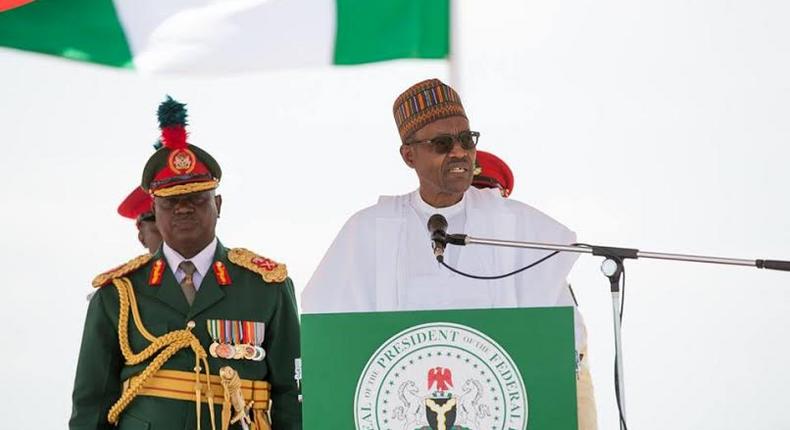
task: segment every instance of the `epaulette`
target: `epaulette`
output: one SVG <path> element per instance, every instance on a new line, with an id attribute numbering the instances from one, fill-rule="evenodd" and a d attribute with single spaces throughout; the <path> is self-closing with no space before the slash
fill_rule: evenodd
<path id="1" fill-rule="evenodd" d="M 258 255 L 244 248 L 233 248 L 228 251 L 228 259 L 233 263 L 261 275 L 264 281 L 269 283 L 278 282 L 283 282 L 287 277 L 287 272 L 286 265 L 279 263 L 267 258 Z"/>
<path id="2" fill-rule="evenodd" d="M 130 273 L 146 264 L 151 260 L 152 256 L 151 254 L 145 254 L 137 257 L 124 264 L 96 276 L 92 282 L 92 286 L 95 288 L 99 288 L 104 286 L 114 279 L 118 278 Z"/>

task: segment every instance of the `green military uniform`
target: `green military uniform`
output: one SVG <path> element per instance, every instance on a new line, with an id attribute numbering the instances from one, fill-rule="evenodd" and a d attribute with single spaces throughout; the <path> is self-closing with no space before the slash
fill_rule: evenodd
<path id="1" fill-rule="evenodd" d="M 97 277 L 92 284 L 99 290 L 91 299 L 86 318 L 73 393 L 73 410 L 69 425 L 71 430 L 122 429 L 174 430 L 197 429 L 302 430 L 301 407 L 298 394 L 299 324 L 293 284 L 288 277 L 285 266 L 241 248 L 229 249 L 217 241 L 211 268 L 203 276 L 191 305 L 160 247 L 154 255 L 146 254 Z M 142 188 L 154 196 L 165 198 L 212 190 L 218 185 L 221 172 L 217 163 L 207 152 L 186 143 L 184 129 L 186 114 L 181 104 L 169 99 L 159 107 L 164 145 L 151 157 L 144 172 Z M 219 343 L 231 354 L 217 354 Z M 217 326 L 229 327 L 218 338 Z"/>
<path id="2" fill-rule="evenodd" d="M 163 271 L 161 285 L 150 285 L 151 273 L 157 260 L 166 263 L 160 251 L 141 267 L 125 275 L 132 283 L 143 326 L 153 335 L 160 336 L 172 331 L 185 328 L 190 320 L 196 324 L 192 331 L 206 350 L 213 341 L 206 327 L 209 319 L 265 322 L 266 332 L 263 347 L 268 353 L 263 361 L 221 359 L 208 356 L 208 364 L 213 374 L 226 364 L 235 369 L 242 379 L 270 381 L 271 387 L 271 417 L 273 430 L 301 429 L 301 409 L 297 398 L 298 390 L 294 376 L 294 361 L 299 355 L 299 327 L 293 286 L 289 277 L 277 282 L 265 282 L 260 274 L 229 261 L 227 249 L 218 244 L 214 260 L 224 263 L 231 285 L 220 286 L 215 273 L 207 273 L 190 308 L 170 268 Z M 73 412 L 70 423 L 71 430 L 113 428 L 107 420 L 108 409 L 121 397 L 122 382 L 139 373 L 149 364 L 150 360 L 137 365 L 126 365 L 119 347 L 118 324 L 120 311 L 118 290 L 111 283 L 101 288 L 91 299 L 86 319 L 73 396 Z M 118 423 L 118 429 L 196 429 L 196 414 L 194 402 L 138 395 L 124 411 Z M 164 369 L 194 372 L 195 355 L 188 347 L 176 353 L 163 365 Z M 128 327 L 129 344 L 134 352 L 141 351 L 150 344 L 136 327 L 130 315 Z M 201 429 L 211 429 L 208 407 L 204 402 Z M 221 405 L 216 405 L 216 418 L 220 417 Z M 237 424 L 233 428 L 243 428 Z"/>
<path id="3" fill-rule="evenodd" d="M 219 243 L 214 258 L 226 267 L 230 284 L 221 286 L 214 271 L 207 273 L 190 308 L 172 271 L 165 266 L 160 285 L 150 285 L 155 263 L 167 265 L 161 250 L 139 268 L 123 275 L 131 281 L 143 325 L 153 336 L 161 336 L 174 330 L 186 328 L 189 321 L 195 321 L 192 331 L 206 351 L 213 341 L 207 328 L 207 320 L 262 321 L 266 327 L 263 346 L 267 353 L 264 361 L 222 359 L 208 356 L 208 365 L 214 375 L 221 367 L 229 365 L 237 371 L 242 379 L 270 381 L 272 402 L 271 417 L 274 430 L 301 429 L 301 409 L 297 400 L 298 390 L 294 376 L 294 360 L 299 357 L 299 327 L 293 285 L 287 276 L 279 282 L 265 282 L 262 276 L 268 272 L 262 268 L 257 273 L 228 260 L 228 250 Z M 74 389 L 74 407 L 70 423 L 71 430 L 113 428 L 107 420 L 108 409 L 121 397 L 122 382 L 141 372 L 152 360 L 135 365 L 126 365 L 119 346 L 118 325 L 120 310 L 118 289 L 111 283 L 107 283 L 92 297 L 88 310 Z M 196 429 L 196 414 L 194 402 L 139 395 L 124 411 L 118 424 L 118 429 Z M 192 350 L 185 348 L 173 355 L 161 368 L 194 372 L 195 358 Z M 136 327 L 130 315 L 128 326 L 129 345 L 134 352 L 142 351 L 150 344 Z M 204 402 L 201 429 L 211 429 L 208 407 Z M 122 267 L 116 276 L 111 273 L 97 279 L 97 283 L 102 283 L 125 272 Z M 220 417 L 221 405 L 215 405 L 216 417 Z"/>

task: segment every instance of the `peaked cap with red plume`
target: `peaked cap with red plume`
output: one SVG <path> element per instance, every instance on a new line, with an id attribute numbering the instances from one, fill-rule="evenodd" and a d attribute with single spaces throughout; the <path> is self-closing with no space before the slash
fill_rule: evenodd
<path id="1" fill-rule="evenodd" d="M 165 197 L 185 194 L 214 189 L 218 186 L 221 175 L 221 168 L 214 158 L 204 150 L 187 142 L 187 113 L 184 104 L 180 103 L 168 96 L 166 100 L 159 105 L 158 114 L 162 146 L 149 159 L 144 169 L 141 187 L 153 196 Z"/>

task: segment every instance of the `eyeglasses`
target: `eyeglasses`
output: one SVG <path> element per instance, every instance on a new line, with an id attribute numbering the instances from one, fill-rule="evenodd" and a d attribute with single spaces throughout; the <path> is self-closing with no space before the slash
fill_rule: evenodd
<path id="1" fill-rule="evenodd" d="M 192 206 L 196 207 L 200 207 L 206 204 L 211 197 L 211 191 L 204 191 L 180 196 L 164 197 L 155 197 L 155 204 L 165 210 L 171 210 L 178 206 L 182 201 L 188 203 Z"/>
<path id="2" fill-rule="evenodd" d="M 440 135 L 428 140 L 406 142 L 405 145 L 420 144 L 424 143 L 431 144 L 433 151 L 439 154 L 444 154 L 449 153 L 452 149 L 456 139 L 460 142 L 461 146 L 464 150 L 470 150 L 475 148 L 479 139 L 480 133 L 475 131 L 464 131 L 456 135 L 448 134 Z"/>

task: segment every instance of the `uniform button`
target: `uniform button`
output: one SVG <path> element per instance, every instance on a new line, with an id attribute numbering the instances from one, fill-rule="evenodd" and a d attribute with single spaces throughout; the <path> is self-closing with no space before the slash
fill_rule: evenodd
<path id="1" fill-rule="evenodd" d="M 187 322 L 187 327 L 191 329 L 195 327 L 196 325 L 196 323 L 192 320 L 191 320 Z"/>

